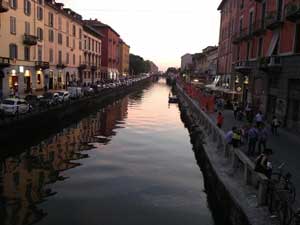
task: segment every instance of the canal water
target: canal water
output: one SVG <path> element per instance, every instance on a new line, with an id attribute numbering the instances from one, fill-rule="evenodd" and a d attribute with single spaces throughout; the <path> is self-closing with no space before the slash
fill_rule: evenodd
<path id="1" fill-rule="evenodd" d="M 11 225 L 27 225 L 31 224 L 48 225 L 62 224 L 83 225 L 138 225 L 143 224 L 150 225 L 192 225 L 196 224 L 207 225 L 215 224 L 207 202 L 207 197 L 204 191 L 203 177 L 196 161 L 189 139 L 189 135 L 180 118 L 180 112 L 177 105 L 168 105 L 168 97 L 170 90 L 163 79 L 141 91 L 132 94 L 101 109 L 96 113 L 84 119 L 28 149 L 24 149 L 22 154 L 9 157 L 1 162 L 0 194 L 0 224 Z"/>

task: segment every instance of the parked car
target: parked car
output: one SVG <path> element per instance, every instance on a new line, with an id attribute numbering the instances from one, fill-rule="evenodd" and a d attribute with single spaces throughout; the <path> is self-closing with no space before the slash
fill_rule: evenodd
<path id="1" fill-rule="evenodd" d="M 48 93 L 43 94 L 43 96 L 40 100 L 40 105 L 43 107 L 47 107 L 51 106 L 56 105 L 59 103 L 59 95 L 56 93 L 46 92 Z"/>
<path id="2" fill-rule="evenodd" d="M 6 115 L 11 115 L 24 114 L 29 112 L 30 110 L 30 106 L 27 101 L 23 100 L 24 99 L 14 98 L 8 98 L 4 100 L 3 101 L 0 105 L 0 108 L 2 112 Z"/>
<path id="3" fill-rule="evenodd" d="M 68 91 L 59 91 L 58 93 L 57 91 L 58 97 L 58 99 L 60 103 L 66 102 L 70 100 L 70 95 Z"/>
<path id="4" fill-rule="evenodd" d="M 83 97 L 84 93 L 83 95 L 83 91 L 81 87 L 68 87 L 68 91 L 70 96 L 68 96 L 72 99 L 77 99 L 81 97 Z"/>

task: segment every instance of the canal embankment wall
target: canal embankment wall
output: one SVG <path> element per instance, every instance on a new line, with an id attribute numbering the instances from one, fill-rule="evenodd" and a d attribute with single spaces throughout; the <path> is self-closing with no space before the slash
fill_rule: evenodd
<path id="1" fill-rule="evenodd" d="M 214 121 L 200 108 L 198 103 L 187 95 L 178 83 L 176 89 L 177 95 L 179 99 L 179 105 L 181 112 L 182 119 L 189 131 L 195 154 L 199 165 L 203 173 L 205 183 L 205 187 L 208 197 L 208 202 L 216 220 L 219 220 L 222 224 L 241 225 L 266 225 L 273 224 L 267 207 L 265 206 L 268 180 L 265 176 L 254 171 L 254 164 L 243 152 L 228 145 L 225 140 L 225 133 L 217 127 Z"/>
<path id="2" fill-rule="evenodd" d="M 39 143 L 42 139 L 70 125 L 96 110 L 98 110 L 102 107 L 115 101 L 129 94 L 143 89 L 152 82 L 152 78 L 150 77 L 137 82 L 130 86 L 104 90 L 98 94 L 73 101 L 53 107 L 43 111 L 36 112 L 20 117 L 19 119 L 15 118 L 0 124 L 0 139 L 1 147 L 0 149 L 1 157 L 12 153 L 12 151 L 18 151 L 18 146 L 23 146 L 30 140 L 30 146 L 35 143 Z"/>

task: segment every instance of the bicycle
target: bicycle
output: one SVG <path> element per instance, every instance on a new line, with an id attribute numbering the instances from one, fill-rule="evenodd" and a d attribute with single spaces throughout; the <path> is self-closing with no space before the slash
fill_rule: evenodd
<path id="1" fill-rule="evenodd" d="M 292 175 L 289 173 L 284 174 L 284 170 L 283 169 L 285 165 L 285 163 L 283 163 L 278 167 L 278 171 L 277 172 L 273 172 L 271 176 L 271 182 L 273 182 L 277 191 L 281 191 L 286 193 L 286 200 L 290 203 L 294 203 L 296 198 L 296 189 L 291 180 Z"/>

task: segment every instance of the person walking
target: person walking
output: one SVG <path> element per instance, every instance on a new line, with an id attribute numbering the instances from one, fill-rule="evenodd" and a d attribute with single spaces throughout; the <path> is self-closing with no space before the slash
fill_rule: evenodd
<path id="1" fill-rule="evenodd" d="M 258 150 L 260 154 L 263 153 L 263 152 L 266 148 L 267 141 L 268 135 L 268 131 L 264 123 L 262 123 L 258 129 Z M 263 146 L 263 151 L 262 149 Z"/>
<path id="2" fill-rule="evenodd" d="M 258 128 L 260 127 L 263 122 L 263 118 L 261 110 L 260 112 L 259 110 L 255 117 L 255 121 Z"/>
<path id="3" fill-rule="evenodd" d="M 273 116 L 272 122 L 271 125 L 272 130 L 272 134 L 278 136 L 278 128 L 280 125 L 279 121 L 276 116 Z"/>
<path id="4" fill-rule="evenodd" d="M 226 133 L 225 138 L 227 144 L 232 144 L 234 132 L 235 132 L 237 128 L 236 127 L 232 127 L 232 129 Z"/>
<path id="5" fill-rule="evenodd" d="M 217 118 L 217 126 L 221 129 L 223 125 L 224 121 L 224 118 L 221 112 L 219 112 Z"/>
<path id="6" fill-rule="evenodd" d="M 239 109 L 237 102 L 236 101 L 233 105 L 233 107 L 234 119 L 237 120 L 238 109 Z"/>
<path id="7" fill-rule="evenodd" d="M 248 154 L 249 156 L 253 156 L 255 153 L 256 147 L 258 136 L 258 131 L 256 126 L 253 126 L 249 129 L 248 134 Z"/>
<path id="8" fill-rule="evenodd" d="M 233 134 L 232 140 L 232 144 L 234 148 L 237 148 L 241 146 L 242 137 L 242 133 L 241 129 L 236 129 Z"/>

